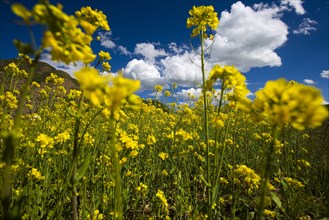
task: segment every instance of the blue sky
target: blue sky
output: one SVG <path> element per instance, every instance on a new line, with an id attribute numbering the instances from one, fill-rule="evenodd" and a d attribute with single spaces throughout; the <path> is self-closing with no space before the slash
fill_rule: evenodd
<path id="1" fill-rule="evenodd" d="M 113 71 L 123 70 L 125 76 L 141 80 L 142 84 L 140 95 L 144 97 L 148 96 L 152 97 L 152 88 L 156 83 L 168 88 L 174 83 L 179 84 L 173 95 L 183 102 L 188 100 L 188 93 L 198 95 L 201 90 L 198 86 L 201 82 L 201 73 L 198 65 L 200 61 L 197 51 L 191 49 L 190 42 L 198 51 L 199 45 L 197 40 L 190 38 L 191 30 L 186 28 L 186 21 L 189 11 L 193 5 L 213 5 L 219 16 L 220 24 L 216 30 L 214 46 L 206 67 L 209 71 L 214 64 L 229 65 L 235 65 L 247 77 L 248 87 L 251 91 L 250 97 L 269 80 L 274 80 L 282 77 L 318 87 L 322 92 L 325 102 L 329 102 L 329 31 L 329 0 L 284 0 L 264 1 L 180 0 L 73 0 L 49 0 L 53 4 L 60 2 L 64 7 L 64 11 L 70 15 L 84 6 L 88 5 L 103 11 L 107 16 L 111 32 L 96 32 L 95 37 L 100 35 L 101 41 L 91 43 L 95 53 L 101 50 L 110 52 L 112 59 L 110 63 Z M 0 40 L 0 59 L 14 58 L 18 54 L 12 43 L 13 38 L 29 42 L 27 28 L 18 24 L 19 18 L 12 14 L 10 10 L 10 3 L 20 2 L 30 9 L 37 1 L 20 1 L 2 0 L 0 11 L 1 27 Z M 42 57 L 45 62 L 71 73 L 80 68 L 82 64 L 66 66 L 51 61 L 49 54 L 45 52 Z M 37 39 L 41 39 L 42 31 L 40 27 L 33 27 Z M 210 45 L 210 41 L 205 44 Z"/>

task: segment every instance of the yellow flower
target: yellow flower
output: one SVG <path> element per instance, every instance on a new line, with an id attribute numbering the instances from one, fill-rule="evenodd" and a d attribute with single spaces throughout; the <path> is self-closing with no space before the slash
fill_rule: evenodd
<path id="1" fill-rule="evenodd" d="M 161 200 L 162 203 L 166 210 L 168 209 L 168 203 L 163 191 L 162 190 L 158 190 L 156 196 L 157 197 Z"/>
<path id="2" fill-rule="evenodd" d="M 44 180 L 45 178 L 36 168 L 32 168 L 28 174 L 28 177 L 33 178 L 37 180 Z"/>
<path id="3" fill-rule="evenodd" d="M 212 30 L 216 30 L 217 26 L 218 26 L 219 22 L 217 15 L 217 12 L 214 11 L 214 7 L 212 6 L 198 6 L 200 7 L 193 6 L 193 7 L 189 12 L 190 16 L 192 16 L 187 19 L 187 28 L 192 28 L 190 27 L 196 26 L 192 31 L 192 32 L 191 36 L 194 37 L 202 33 L 205 34 L 205 31 L 206 33 L 208 27 L 212 29 Z M 204 36 L 207 38 L 207 35 Z"/>
<path id="4" fill-rule="evenodd" d="M 15 14 L 20 17 L 28 24 L 30 23 L 31 12 L 28 11 L 22 4 L 16 3 L 12 5 L 11 8 L 14 14 Z"/>
<path id="5" fill-rule="evenodd" d="M 163 169 L 165 170 L 161 170 L 163 171 L 161 172 L 163 176 L 168 176 L 169 175 L 166 169 Z"/>
<path id="6" fill-rule="evenodd" d="M 279 80 L 267 82 L 264 88 L 256 93 L 256 97 L 253 106 L 254 111 L 263 117 L 268 118 L 271 124 L 276 125 L 288 123 L 298 130 L 303 130 L 307 127 L 313 128 L 321 125 L 323 120 L 328 117 L 328 111 L 322 104 L 322 97 L 319 90 L 313 87 L 295 83 L 289 83 L 284 79 L 277 79 Z"/>
<path id="7" fill-rule="evenodd" d="M 258 187 L 260 183 L 261 178 L 260 177 L 254 170 L 250 168 L 245 165 L 237 165 L 237 168 L 235 169 L 235 173 L 242 179 L 245 181 L 250 188 L 258 188 Z"/>
<path id="8" fill-rule="evenodd" d="M 167 153 L 161 152 L 160 152 L 158 156 L 163 160 L 166 160 L 169 156 Z"/>
<path id="9" fill-rule="evenodd" d="M 154 91 L 158 93 L 161 93 L 163 89 L 164 88 L 160 85 L 155 85 L 154 87 Z"/>
<path id="10" fill-rule="evenodd" d="M 44 134 L 39 134 L 36 140 L 36 141 L 40 143 L 41 148 L 43 148 L 47 147 L 52 148 L 54 143 L 54 142 L 53 138 L 50 137 Z"/>
<path id="11" fill-rule="evenodd" d="M 152 144 L 156 143 L 156 138 L 152 135 L 148 135 L 147 138 L 147 144 L 150 145 L 154 145 Z"/>
<path id="12" fill-rule="evenodd" d="M 106 71 L 110 71 L 111 67 L 108 62 L 102 62 L 102 68 Z"/>
<path id="13" fill-rule="evenodd" d="M 295 179 L 293 179 L 290 177 L 285 177 L 283 178 L 288 185 L 293 187 L 296 188 L 303 188 L 304 186 L 305 185 L 301 182 Z"/>
<path id="14" fill-rule="evenodd" d="M 94 10 L 89 6 L 86 7 L 83 7 L 79 10 L 81 11 L 76 11 L 76 13 L 75 13 L 78 19 L 86 21 L 97 28 L 99 27 L 107 31 L 111 30 L 108 24 L 106 15 L 101 11 L 96 9 Z"/>
<path id="15" fill-rule="evenodd" d="M 137 156 L 138 155 L 138 151 L 136 150 L 132 150 L 129 155 L 129 156 L 133 158 Z"/>
<path id="16" fill-rule="evenodd" d="M 165 91 L 164 93 L 166 97 L 172 96 L 171 95 L 170 91 L 166 90 Z"/>
<path id="17" fill-rule="evenodd" d="M 275 213 L 276 215 L 275 211 L 267 210 L 269 209 L 264 209 L 263 213 L 264 215 L 264 216 L 272 218 L 275 218 Z"/>
<path id="18" fill-rule="evenodd" d="M 32 22 L 46 26 L 47 31 L 44 32 L 42 43 L 43 48 L 50 47 L 52 59 L 56 61 L 62 61 L 67 64 L 71 62 L 81 61 L 85 63 L 90 63 L 97 57 L 94 55 L 90 46 L 92 39 L 92 35 L 99 26 L 109 31 L 109 27 L 106 20 L 106 16 L 100 11 L 95 11 L 90 8 L 81 10 L 77 17 L 68 15 L 62 11 L 63 6 L 59 4 L 55 6 L 45 1 L 35 5 L 31 11 L 29 11 L 23 6 L 19 4 L 14 4 L 12 7 L 13 12 L 17 15 L 23 18 L 26 23 Z"/>
<path id="19" fill-rule="evenodd" d="M 107 52 L 105 52 L 101 50 L 98 54 L 98 56 L 99 56 L 101 60 L 110 60 L 111 58 L 110 54 Z"/>
<path id="20" fill-rule="evenodd" d="M 229 98 L 235 100 L 243 98 L 250 92 L 247 88 L 245 81 L 246 81 L 246 77 L 241 73 L 238 70 L 235 66 L 226 66 L 222 67 L 219 65 L 214 65 L 210 73 L 209 78 L 206 83 L 206 90 L 210 90 L 218 78 L 221 82 L 222 89 L 223 91 L 227 89 L 232 91 L 228 94 Z"/>
<path id="21" fill-rule="evenodd" d="M 67 130 L 63 132 L 58 134 L 55 138 L 55 142 L 57 143 L 61 143 L 62 144 L 68 140 L 70 139 L 70 132 L 71 131 Z"/>

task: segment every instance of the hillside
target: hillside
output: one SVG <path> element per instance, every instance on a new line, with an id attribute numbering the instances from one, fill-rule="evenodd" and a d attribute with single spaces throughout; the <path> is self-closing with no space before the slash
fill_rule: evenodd
<path id="1" fill-rule="evenodd" d="M 70 90 L 72 88 L 78 88 L 79 86 L 78 82 L 67 73 L 63 71 L 55 69 L 55 68 L 44 62 L 40 61 L 37 64 L 36 68 L 36 72 L 33 81 L 35 81 L 41 84 L 43 84 L 44 81 L 46 77 L 47 77 L 52 73 L 56 74 L 61 77 L 65 79 L 64 86 L 66 90 Z M 9 63 L 13 62 L 17 64 L 20 63 L 19 68 L 28 71 L 30 65 L 26 62 L 19 59 L 9 59 L 7 60 L 0 60 L 0 77 L 1 81 L 5 81 L 10 80 L 10 77 L 5 77 L 4 67 L 8 65 Z M 20 81 L 19 84 L 23 83 L 23 81 Z"/>

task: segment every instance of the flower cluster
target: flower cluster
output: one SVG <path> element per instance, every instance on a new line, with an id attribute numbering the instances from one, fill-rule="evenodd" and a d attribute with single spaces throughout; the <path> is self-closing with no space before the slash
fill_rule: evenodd
<path id="1" fill-rule="evenodd" d="M 62 11 L 62 5 L 58 4 L 57 6 L 49 4 L 46 0 L 42 3 L 36 4 L 31 11 L 27 10 L 22 4 L 14 4 L 12 7 L 13 12 L 24 20 L 28 24 L 32 22 L 45 25 L 47 29 L 44 33 L 42 43 L 44 48 L 50 47 L 51 51 L 52 59 L 56 61 L 62 61 L 67 64 L 73 62 L 81 61 L 85 63 L 90 63 L 96 58 L 90 46 L 92 40 L 92 36 L 98 27 L 108 30 L 110 29 L 106 20 L 106 16 L 100 11 L 95 11 L 88 7 L 82 9 L 76 13 L 77 17 L 68 15 Z"/>
<path id="2" fill-rule="evenodd" d="M 86 97 L 91 100 L 92 104 L 97 107 L 101 107 L 103 104 L 104 108 L 103 113 L 107 116 L 113 115 L 115 119 L 119 119 L 119 111 L 120 107 L 124 104 L 138 104 L 139 100 L 136 96 L 133 96 L 133 92 L 139 89 L 140 85 L 140 81 L 131 80 L 123 77 L 121 75 L 115 76 L 101 76 L 96 69 L 85 67 L 74 74 L 80 84 L 83 91 Z"/>
<path id="3" fill-rule="evenodd" d="M 272 125 L 276 125 L 288 123 L 298 130 L 303 130 L 307 127 L 313 128 L 321 125 L 323 120 L 328 117 L 328 111 L 322 104 L 322 97 L 319 90 L 313 87 L 295 83 L 290 83 L 283 79 L 279 79 L 275 81 L 268 81 L 263 89 L 255 93 L 256 97 L 253 104 L 253 110 L 260 115 L 268 119 Z"/>
<path id="4" fill-rule="evenodd" d="M 235 172 L 240 178 L 244 180 L 247 184 L 249 188 L 258 188 L 260 183 L 261 178 L 260 177 L 254 170 L 250 168 L 245 165 L 237 165 Z"/>
<path id="5" fill-rule="evenodd" d="M 206 83 L 205 89 L 210 90 L 215 82 L 219 79 L 221 83 L 222 88 L 223 92 L 225 90 L 230 90 L 232 91 L 228 94 L 230 98 L 234 100 L 245 97 L 249 92 L 246 85 L 245 80 L 246 82 L 246 77 L 241 73 L 238 70 L 235 66 L 226 66 L 222 67 L 219 65 L 214 65 L 211 71 L 210 72 L 209 78 Z"/>
<path id="6" fill-rule="evenodd" d="M 217 12 L 214 11 L 214 7 L 212 6 L 198 6 L 200 7 L 193 6 L 193 7 L 189 12 L 190 16 L 192 16 L 187 19 L 187 28 L 192 28 L 190 27 L 196 26 L 192 31 L 192 32 L 191 36 L 194 37 L 202 33 L 205 38 L 207 38 L 208 37 L 206 33 L 208 27 L 214 30 L 216 29 L 219 23 L 219 20 L 217 16 Z"/>

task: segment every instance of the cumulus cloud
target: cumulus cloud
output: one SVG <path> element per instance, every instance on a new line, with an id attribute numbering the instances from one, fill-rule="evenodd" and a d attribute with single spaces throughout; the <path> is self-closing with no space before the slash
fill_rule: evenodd
<path id="1" fill-rule="evenodd" d="M 192 96 L 194 99 L 198 99 L 202 93 L 202 89 L 200 88 L 190 88 L 188 89 L 183 89 L 179 92 L 178 92 L 174 95 L 179 99 L 183 101 L 187 101 L 192 100 Z"/>
<path id="2" fill-rule="evenodd" d="M 119 45 L 112 40 L 112 32 L 99 32 L 99 34 L 101 46 L 105 47 L 105 48 L 113 50 L 114 52 L 118 52 L 120 54 L 129 56 L 131 55 L 131 51 L 130 53 L 127 48 L 121 45 Z"/>
<path id="3" fill-rule="evenodd" d="M 286 24 L 280 20 L 280 15 L 281 11 L 279 7 L 275 5 L 269 6 L 264 4 L 254 6 L 254 8 L 245 5 L 241 2 L 237 2 L 231 6 L 231 12 L 223 11 L 221 14 L 220 24 L 216 33 L 216 40 L 213 46 L 210 62 L 231 65 L 235 65 L 243 72 L 247 72 L 253 67 L 276 66 L 281 66 L 281 59 L 275 51 L 278 48 L 284 45 L 287 40 L 288 28 Z M 210 46 L 211 42 L 207 41 L 207 46 Z"/>
<path id="4" fill-rule="evenodd" d="M 116 45 L 111 39 L 112 32 L 99 32 L 100 39 L 101 45 L 102 46 L 106 48 L 112 49 L 116 47 Z"/>
<path id="5" fill-rule="evenodd" d="M 320 75 L 321 75 L 322 78 L 329 78 L 329 70 L 323 70 Z"/>
<path id="6" fill-rule="evenodd" d="M 202 75 L 200 67 L 198 66 L 200 63 L 200 56 L 195 53 L 186 51 L 184 54 L 180 54 L 171 56 L 168 56 L 160 61 L 162 65 L 163 79 L 166 83 L 177 83 L 178 85 L 187 87 L 196 86 L 202 83 Z"/>
<path id="7" fill-rule="evenodd" d="M 282 65 L 281 58 L 275 51 L 284 45 L 288 38 L 288 26 L 281 19 L 283 12 L 294 6 L 300 12 L 297 4 L 289 3 L 290 1 L 284 2 L 280 5 L 256 4 L 251 7 L 245 5 L 240 1 L 233 4 L 229 10 L 221 12 L 220 24 L 215 33 L 215 41 L 206 41 L 205 47 L 212 46 L 211 54 L 207 61 L 206 69 L 208 72 L 214 64 L 229 65 L 235 65 L 242 72 L 248 72 L 251 68 L 268 66 L 273 67 Z M 143 55 L 143 60 L 129 62 L 125 69 L 126 75 L 137 78 L 141 75 L 142 84 L 148 87 L 152 87 L 156 84 L 166 85 L 175 83 L 179 86 L 186 87 L 198 87 L 202 82 L 202 74 L 200 70 L 200 56 L 197 52 L 201 49 L 191 50 L 184 45 L 178 45 L 173 42 L 167 45 L 166 50 L 160 48 L 160 44 L 150 43 L 140 43 L 135 46 L 134 55 Z M 146 76 L 151 77 L 152 80 L 147 80 Z M 147 72 L 142 73 L 142 70 Z"/>
<path id="8" fill-rule="evenodd" d="M 303 1 L 301 0 L 281 0 L 281 6 L 286 7 L 291 7 L 295 10 L 298 15 L 302 15 L 306 12 L 303 6 L 302 5 Z"/>
<path id="9" fill-rule="evenodd" d="M 318 23 L 314 20 L 309 19 L 311 18 L 304 18 L 302 22 L 296 30 L 293 30 L 293 33 L 296 34 L 310 35 L 310 32 L 313 31 L 318 30 L 313 26 L 317 24 Z"/>
<path id="10" fill-rule="evenodd" d="M 151 63 L 141 60 L 133 59 L 127 64 L 126 68 L 124 68 L 123 72 L 125 77 L 127 77 L 140 80 L 142 84 L 142 89 L 150 89 L 154 87 L 154 85 L 162 83 L 160 81 L 161 78 L 160 73 L 156 67 Z"/>
<path id="11" fill-rule="evenodd" d="M 303 80 L 305 84 L 313 85 L 317 83 L 313 80 L 311 79 L 305 79 Z"/>
<path id="12" fill-rule="evenodd" d="M 117 51 L 118 50 L 120 54 L 127 55 L 131 55 L 131 54 L 127 49 L 127 48 L 120 45 L 117 47 Z"/>
<path id="13" fill-rule="evenodd" d="M 153 62 L 155 61 L 155 58 L 160 57 L 162 57 L 168 55 L 165 51 L 166 50 L 160 49 L 156 49 L 154 45 L 155 44 L 150 43 L 140 43 L 136 44 L 134 52 L 136 53 L 134 54 L 139 54 L 143 56 L 145 59 L 150 61 Z"/>

